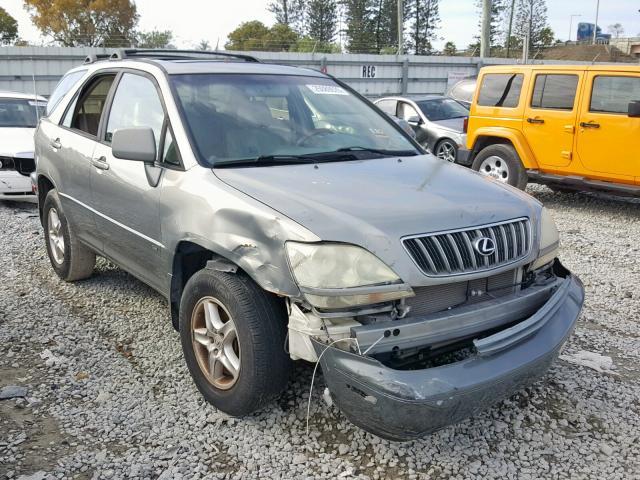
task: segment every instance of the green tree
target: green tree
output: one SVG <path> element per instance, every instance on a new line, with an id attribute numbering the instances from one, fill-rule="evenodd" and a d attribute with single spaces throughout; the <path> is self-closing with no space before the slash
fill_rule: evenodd
<path id="1" fill-rule="evenodd" d="M 547 9 L 546 0 L 517 0 L 514 22 L 514 35 L 523 37 L 530 31 L 530 39 L 529 44 L 530 48 L 537 45 L 543 45 L 546 40 L 548 26 L 547 15 Z"/>
<path id="2" fill-rule="evenodd" d="M 203 39 L 195 46 L 196 50 L 200 50 L 204 51 L 211 50 L 211 45 L 209 41 L 204 39 Z"/>
<path id="3" fill-rule="evenodd" d="M 505 11 L 510 7 L 508 0 L 492 0 L 491 7 L 490 43 L 492 48 L 501 46 L 504 34 L 503 29 L 504 20 L 503 16 Z M 482 0 L 476 0 L 475 3 L 479 18 L 478 23 L 478 31 L 481 31 L 482 25 Z M 474 37 L 479 45 L 480 35 Z"/>
<path id="4" fill-rule="evenodd" d="M 344 0 L 346 24 L 347 48 L 350 53 L 370 53 L 375 52 L 375 47 L 374 43 L 375 35 L 375 25 L 373 19 L 373 5 L 372 0 Z"/>
<path id="5" fill-rule="evenodd" d="M 104 46 L 108 47 L 129 46 L 135 42 L 135 29 L 138 19 L 136 4 L 131 0 L 24 0 L 25 7 L 30 13 L 34 25 L 45 35 L 64 46 Z"/>
<path id="6" fill-rule="evenodd" d="M 306 34 L 310 37 L 317 40 L 322 43 L 326 44 L 330 44 L 333 40 L 335 36 L 337 23 L 337 7 L 336 0 L 310 0 L 307 2 L 306 21 Z"/>
<path id="7" fill-rule="evenodd" d="M 443 50 L 443 54 L 449 56 L 455 56 L 457 51 L 456 44 L 452 41 L 447 41 L 444 46 Z"/>
<path id="8" fill-rule="evenodd" d="M 306 8 L 305 0 L 274 0 L 269 3 L 267 9 L 275 15 L 277 23 L 283 24 L 288 26 L 297 33 L 300 34 L 304 33 L 305 28 Z"/>
<path id="9" fill-rule="evenodd" d="M 299 35 L 287 25 L 278 23 L 271 27 L 264 38 L 264 45 L 267 50 L 272 51 L 291 51 L 299 40 Z"/>
<path id="10" fill-rule="evenodd" d="M 161 31 L 156 29 L 148 32 L 139 32 L 136 37 L 136 46 L 139 48 L 161 49 L 176 48 L 172 45 L 173 37 L 173 33 L 169 30 Z"/>
<path id="11" fill-rule="evenodd" d="M 537 46 L 547 47 L 552 45 L 554 42 L 555 36 L 553 31 L 550 27 L 546 27 L 542 29 L 539 34 Z"/>
<path id="12" fill-rule="evenodd" d="M 410 0 L 409 15 L 408 19 L 411 23 L 408 46 L 416 55 L 429 55 L 432 51 L 432 41 L 437 38 L 436 32 L 439 27 L 440 22 L 439 7 L 439 0 Z"/>
<path id="13" fill-rule="evenodd" d="M 397 0 L 375 0 L 375 5 L 373 9 L 374 35 L 374 41 L 375 49 L 378 53 L 387 52 L 396 53 L 398 48 L 398 17 Z M 404 8 L 403 17 L 407 16 L 409 12 L 409 3 L 403 2 Z"/>
<path id="14" fill-rule="evenodd" d="M 230 50 L 255 50 L 257 51 L 265 49 L 264 41 L 270 30 L 260 21 L 255 20 L 253 21 L 243 22 L 232 32 L 228 36 L 228 41 L 225 45 L 225 49 Z"/>
<path id="15" fill-rule="evenodd" d="M 276 24 L 270 28 L 266 27 L 262 22 L 257 21 L 244 22 L 232 32 L 228 36 L 229 40 L 225 45 L 226 50 L 265 51 L 287 51 L 294 50 L 299 38 L 298 34 L 288 26 L 283 24 Z"/>
<path id="16" fill-rule="evenodd" d="M 17 22 L 4 8 L 0 7 L 0 44 L 7 45 L 15 42 L 18 38 L 18 26 Z"/>

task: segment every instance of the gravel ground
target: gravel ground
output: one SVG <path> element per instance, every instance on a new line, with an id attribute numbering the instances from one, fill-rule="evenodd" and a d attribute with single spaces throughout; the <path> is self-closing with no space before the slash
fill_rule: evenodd
<path id="1" fill-rule="evenodd" d="M 584 280 L 588 298 L 577 329 L 564 354 L 588 351 L 611 357 L 616 369 L 603 372 L 559 360 L 543 380 L 478 416 L 418 441 L 402 444 L 383 441 L 352 426 L 338 411 L 322 402 L 321 377 L 312 399 L 311 434 L 305 435 L 306 402 L 312 367 L 300 364 L 285 394 L 262 412 L 246 419 L 231 419 L 204 402 L 194 387 L 183 361 L 177 333 L 171 327 L 164 299 L 124 272 L 101 260 L 92 279 L 74 284 L 61 283 L 50 268 L 34 206 L 0 202 L 0 257 L 2 261 L 0 293 L 0 387 L 15 385 L 27 387 L 26 398 L 0 400 L 0 478 L 208 478 L 430 478 L 434 479 L 491 478 L 640 478 L 640 294 L 637 287 L 640 276 L 640 202 L 586 194 L 555 194 L 542 187 L 531 187 L 530 192 L 552 209 L 562 235 L 562 257 L 566 265 Z"/>

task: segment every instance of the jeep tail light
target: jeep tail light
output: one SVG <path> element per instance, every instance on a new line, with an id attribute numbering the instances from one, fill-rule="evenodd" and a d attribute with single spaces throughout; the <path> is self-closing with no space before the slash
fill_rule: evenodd
<path id="1" fill-rule="evenodd" d="M 469 119 L 468 117 L 464 117 L 463 124 L 463 133 L 465 133 L 466 134 L 468 130 L 468 125 Z"/>

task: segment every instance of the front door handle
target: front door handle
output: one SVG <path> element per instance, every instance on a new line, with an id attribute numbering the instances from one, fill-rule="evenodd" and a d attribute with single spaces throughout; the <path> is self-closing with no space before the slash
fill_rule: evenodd
<path id="1" fill-rule="evenodd" d="M 92 159 L 92 165 L 97 168 L 103 170 L 107 170 L 109 169 L 109 165 L 106 160 L 106 157 L 102 156 L 100 158 L 96 159 Z"/>
<path id="2" fill-rule="evenodd" d="M 527 118 L 527 122 L 531 124 L 543 124 L 545 123 L 543 119 L 539 118 L 535 117 L 537 118 Z"/>
<path id="3" fill-rule="evenodd" d="M 50 146 L 54 149 L 57 150 L 61 148 L 62 146 L 59 138 L 56 138 L 56 139 L 50 142 Z"/>
<path id="4" fill-rule="evenodd" d="M 600 124 L 599 123 L 591 122 L 581 122 L 580 125 L 581 127 L 586 128 L 593 128 L 595 129 L 600 128 Z"/>

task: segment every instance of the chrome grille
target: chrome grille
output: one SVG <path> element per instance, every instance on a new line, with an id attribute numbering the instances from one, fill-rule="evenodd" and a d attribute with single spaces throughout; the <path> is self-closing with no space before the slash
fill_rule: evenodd
<path id="1" fill-rule="evenodd" d="M 450 276 L 489 270 L 515 262 L 527 256 L 531 252 L 532 237 L 529 219 L 521 218 L 515 220 L 465 229 L 406 237 L 402 241 L 408 253 L 423 273 L 429 276 Z M 474 240 L 481 237 L 487 237 L 492 239 L 496 247 L 493 254 L 486 256 L 480 254 L 474 247 Z"/>

